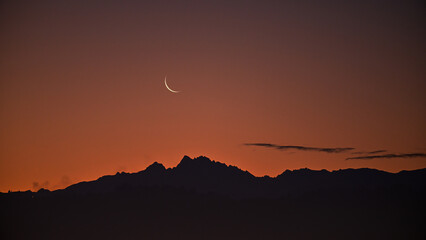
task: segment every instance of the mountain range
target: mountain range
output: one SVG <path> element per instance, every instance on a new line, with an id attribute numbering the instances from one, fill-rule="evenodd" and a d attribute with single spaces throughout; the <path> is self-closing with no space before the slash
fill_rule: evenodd
<path id="1" fill-rule="evenodd" d="M 206 157 L 202 156 L 192 159 L 185 155 L 180 163 L 174 168 L 166 169 L 162 164 L 155 162 L 144 170 L 136 173 L 118 173 L 114 175 L 104 176 L 94 181 L 77 183 L 68 187 L 65 191 L 81 193 L 100 193 L 111 192 L 126 188 L 131 188 L 161 186 L 181 187 L 190 190 L 194 190 L 200 193 L 208 193 L 229 196 L 237 198 L 266 197 L 279 197 L 307 193 L 313 191 L 334 191 L 354 189 L 373 189 L 391 187 L 404 186 L 414 190 L 421 190 L 426 188 L 426 169 L 393 173 L 368 168 L 358 169 L 347 169 L 334 171 L 302 169 L 298 170 L 287 170 L 274 178 L 266 176 L 262 177 L 256 177 L 251 174 L 236 167 L 213 161 Z"/>
<path id="2" fill-rule="evenodd" d="M 104 176 L 94 181 L 77 183 L 61 190 L 52 191 L 41 189 L 37 192 L 12 192 L 0 194 L 1 216 L 0 239 L 196 239 L 415 239 L 425 239 L 426 169 L 393 173 L 372 169 L 347 169 L 334 171 L 302 169 L 298 170 L 287 170 L 275 177 L 257 177 L 236 167 L 213 161 L 203 156 L 192 159 L 186 155 L 176 167 L 166 169 L 162 164 L 155 162 L 144 170 L 136 173 L 118 173 L 114 175 Z"/>

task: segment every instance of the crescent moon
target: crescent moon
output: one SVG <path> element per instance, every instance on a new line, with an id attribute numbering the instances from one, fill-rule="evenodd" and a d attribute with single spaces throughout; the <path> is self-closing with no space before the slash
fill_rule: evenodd
<path id="1" fill-rule="evenodd" d="M 166 78 L 168 77 L 166 75 L 164 82 L 167 89 L 173 93 L 178 93 L 181 91 L 176 91 L 171 89 L 167 84 Z"/>

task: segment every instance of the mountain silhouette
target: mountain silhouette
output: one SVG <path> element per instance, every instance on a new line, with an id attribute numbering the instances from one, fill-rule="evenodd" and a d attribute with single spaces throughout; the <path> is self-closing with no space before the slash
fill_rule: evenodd
<path id="1" fill-rule="evenodd" d="M 77 183 L 61 190 L 51 191 L 43 189 L 36 191 L 0 193 L 1 217 L 1 239 L 182 239 L 425 239 L 426 169 L 393 173 L 372 169 L 347 169 L 334 171 L 302 169 L 296 170 L 287 170 L 275 177 L 257 177 L 236 167 L 213 161 L 203 156 L 192 159 L 185 155 L 176 167 L 167 169 L 160 163 L 155 162 L 144 170 L 136 173 L 118 173 L 114 175 L 104 176 L 94 181 Z"/>
<path id="2" fill-rule="evenodd" d="M 160 186 L 178 187 L 202 193 L 210 193 L 229 196 L 237 198 L 260 197 L 280 197 L 284 195 L 305 193 L 312 191 L 319 191 L 344 190 L 365 188 L 369 189 L 402 185 L 415 189 L 424 189 L 426 185 L 426 169 L 411 171 L 405 171 L 395 174 L 373 169 L 348 169 L 335 171 L 302 169 L 292 171 L 288 170 L 274 178 L 268 177 L 256 177 L 251 174 L 236 167 L 213 161 L 206 157 L 202 156 L 192 159 L 185 155 L 180 163 L 174 168 L 166 169 L 162 164 L 155 162 L 144 170 L 137 173 L 119 173 L 115 175 L 102 177 L 97 180 L 89 182 L 83 182 L 70 186 L 64 190 L 82 193 L 93 193 L 112 192 L 122 188 L 130 188 Z"/>
<path id="3" fill-rule="evenodd" d="M 167 169 L 162 165 L 156 162 L 151 165 L 146 169 L 137 173 L 132 174 L 122 173 L 118 173 L 112 176 L 104 176 L 95 181 L 79 183 L 68 187 L 64 190 L 83 193 L 108 192 L 114 191 L 121 188 L 129 188 L 153 186 L 162 186 L 181 187 L 190 190 L 194 190 L 201 193 L 212 193 L 236 196 L 242 196 L 254 190 L 249 187 L 253 187 L 256 181 L 256 177 L 246 171 L 242 171 L 236 167 L 231 166 L 218 162 L 212 161 L 206 157 L 201 156 L 194 159 L 184 156 L 180 163 L 175 168 Z"/>

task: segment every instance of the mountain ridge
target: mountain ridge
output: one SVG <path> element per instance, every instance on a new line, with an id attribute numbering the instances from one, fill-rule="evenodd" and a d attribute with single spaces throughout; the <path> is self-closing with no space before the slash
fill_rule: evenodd
<path id="1" fill-rule="evenodd" d="M 257 177 L 248 172 L 234 166 L 211 160 L 203 155 L 192 159 L 185 155 L 176 167 L 166 168 L 161 163 L 155 162 L 144 170 L 134 173 L 120 173 L 100 177 L 96 180 L 74 184 L 60 191 L 67 191 L 84 193 L 113 192 L 121 188 L 160 187 L 170 187 L 183 188 L 201 193 L 211 193 L 239 198 L 280 197 L 290 194 L 299 194 L 314 191 L 339 191 L 343 189 L 354 189 L 363 188 L 368 189 L 390 187 L 397 185 L 403 185 L 415 189 L 421 189 L 425 187 L 426 177 L 426 169 L 422 169 L 410 171 L 402 171 L 398 173 L 391 173 L 380 170 L 367 168 L 353 169 L 343 169 L 331 171 L 325 170 L 313 170 L 306 168 L 295 170 L 286 170 L 275 177 L 264 176 Z"/>
<path id="2" fill-rule="evenodd" d="M 424 230 L 426 225 L 424 218 L 426 195 L 426 169 L 393 173 L 373 169 L 313 170 L 307 169 L 287 170 L 275 177 L 257 177 L 236 167 L 213 161 L 203 156 L 192 159 L 186 156 L 176 167 L 166 168 L 161 163 L 155 162 L 142 171 L 134 173 L 119 172 L 114 175 L 103 176 L 93 181 L 81 182 L 60 190 L 50 191 L 41 188 L 38 192 L 13 192 L 0 194 L 0 206 L 4 206 L 0 212 L 0 239 L 138 239 L 143 238 L 151 239 L 328 239 L 425 239 Z"/>
<path id="3" fill-rule="evenodd" d="M 364 187 L 375 188 L 400 184 L 409 186 L 415 189 L 426 188 L 426 168 L 413 170 L 403 170 L 397 173 L 393 173 L 371 168 L 353 168 L 334 170 L 330 171 L 325 169 L 317 170 L 306 168 L 291 170 L 286 170 L 274 177 L 266 175 L 261 177 L 252 175 L 249 171 L 243 170 L 235 166 L 212 160 L 205 156 L 190 158 L 186 154 L 175 167 L 167 168 L 162 164 L 156 161 L 143 170 L 134 173 L 118 172 L 114 175 L 104 175 L 95 180 L 76 183 L 65 188 L 52 191 L 44 189 L 39 190 L 46 192 L 77 192 L 81 193 L 112 192 L 123 187 L 135 188 L 152 186 L 151 187 L 167 186 L 184 188 L 203 193 L 213 193 L 235 197 L 278 197 L 296 192 L 307 192 L 317 190 L 332 189 L 348 187 Z"/>

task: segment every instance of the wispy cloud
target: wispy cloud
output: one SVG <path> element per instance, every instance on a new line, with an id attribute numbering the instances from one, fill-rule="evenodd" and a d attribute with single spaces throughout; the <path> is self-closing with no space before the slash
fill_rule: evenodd
<path id="1" fill-rule="evenodd" d="M 33 185 L 33 190 L 36 191 L 37 191 L 42 188 L 48 188 L 49 186 L 49 181 L 45 181 L 44 183 L 40 183 L 36 181 L 34 181 L 32 185 Z"/>
<path id="2" fill-rule="evenodd" d="M 353 152 L 350 154 L 374 154 L 387 152 L 387 150 L 374 150 L 376 151 L 361 152 Z"/>
<path id="3" fill-rule="evenodd" d="M 379 159 L 384 158 L 388 159 L 393 158 L 413 158 L 422 157 L 426 157 L 426 154 L 424 153 L 409 153 L 405 154 L 389 154 L 377 155 L 373 155 L 354 157 L 346 158 L 346 160 L 350 160 L 367 159 Z"/>
<path id="4" fill-rule="evenodd" d="M 354 148 L 347 147 L 343 148 L 328 148 L 308 147 L 302 146 L 282 145 L 278 145 L 267 143 L 246 143 L 243 145 L 250 146 L 256 146 L 261 147 L 272 148 L 280 150 L 291 150 L 310 151 L 314 151 L 330 153 L 339 153 L 353 150 Z"/>

